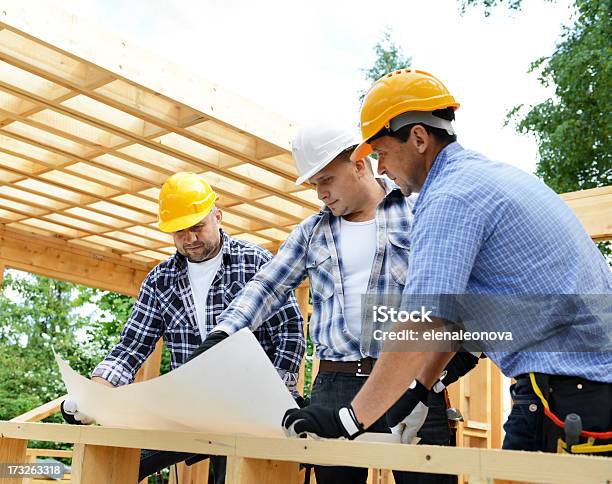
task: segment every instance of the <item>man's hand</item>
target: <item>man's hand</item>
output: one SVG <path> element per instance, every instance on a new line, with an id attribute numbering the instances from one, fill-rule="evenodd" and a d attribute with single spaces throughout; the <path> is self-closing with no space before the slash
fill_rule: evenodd
<path id="1" fill-rule="evenodd" d="M 222 331 L 213 331 L 209 333 L 205 339 L 199 347 L 187 358 L 186 362 L 190 361 L 211 348 L 228 337 L 229 335 Z"/>
<path id="2" fill-rule="evenodd" d="M 95 420 L 79 411 L 77 402 L 69 397 L 61 403 L 60 408 L 63 417 L 66 423 L 74 425 L 87 425 L 94 424 Z"/>
<path id="3" fill-rule="evenodd" d="M 299 409 L 293 409 L 287 410 L 282 421 L 282 426 L 285 433 L 288 437 L 300 437 L 308 435 L 315 438 L 340 438 L 353 439 L 364 432 L 364 427 L 357 419 L 351 406 L 332 409 L 315 404 Z"/>
<path id="4" fill-rule="evenodd" d="M 428 413 L 428 408 L 426 403 L 429 390 L 417 380 L 414 380 L 409 388 L 389 410 L 387 414 L 387 420 L 393 434 L 399 436 L 401 443 L 407 444 L 416 443 L 414 440 L 418 432 L 425 421 Z"/>

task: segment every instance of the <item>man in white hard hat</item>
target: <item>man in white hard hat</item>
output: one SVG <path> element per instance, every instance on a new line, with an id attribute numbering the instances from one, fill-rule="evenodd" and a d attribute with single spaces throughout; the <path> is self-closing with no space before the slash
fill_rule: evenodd
<path id="1" fill-rule="evenodd" d="M 312 393 L 312 402 L 329 408 L 348 404 L 361 388 L 379 356 L 381 343 L 373 337 L 375 329 L 370 312 L 365 311 L 362 297 L 367 294 L 391 297 L 402 294 L 407 272 L 413 200 L 403 196 L 397 187 L 387 179 L 375 179 L 369 158 L 350 161 L 350 152 L 359 143 L 356 134 L 346 129 L 320 124 L 302 128 L 293 142 L 293 154 L 299 175 L 298 185 L 307 180 L 316 188 L 318 197 L 326 205 L 320 212 L 308 218 L 296 227 L 273 259 L 246 285 L 244 290 L 220 316 L 213 335 L 219 331 L 230 334 L 244 327 L 256 328 L 272 313 L 284 304 L 290 291 L 308 277 L 312 296 L 313 312 L 310 322 L 310 335 L 321 363 Z M 419 399 L 411 391 L 406 394 L 406 405 L 419 408 L 411 416 L 415 422 L 409 425 L 407 421 L 388 421 L 384 416 L 370 427 L 370 431 L 387 433 L 392 425 L 404 442 L 412 442 L 426 417 L 426 422 L 419 434 L 423 443 L 450 445 L 452 438 L 446 414 L 444 385 L 439 386 Z M 367 481 L 367 469 L 344 467 L 314 466 L 318 484 L 345 482 L 358 483 Z M 396 472 L 396 482 L 454 482 L 454 476 L 445 476 Z M 463 374 L 476 364 L 477 358 L 464 353 L 455 360 L 456 373 Z M 212 338 L 203 345 L 205 350 L 215 342 Z"/>

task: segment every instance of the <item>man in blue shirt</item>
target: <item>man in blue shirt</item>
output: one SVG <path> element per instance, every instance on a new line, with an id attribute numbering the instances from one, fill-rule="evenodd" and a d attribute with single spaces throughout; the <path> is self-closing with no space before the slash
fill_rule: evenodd
<path id="1" fill-rule="evenodd" d="M 414 207 L 409 269 L 402 299 L 402 309 L 410 310 L 426 295 L 431 304 L 433 320 L 435 324 L 462 323 L 449 308 L 448 295 L 500 298 L 539 295 L 551 308 L 532 318 L 508 318 L 506 329 L 520 338 L 522 351 L 504 351 L 501 344 L 488 354 L 506 376 L 515 378 L 513 410 L 505 426 L 504 448 L 554 451 L 565 448 L 569 430 L 563 422 L 568 414 L 579 414 L 583 431 L 573 444 L 595 438 L 583 448 L 570 447 L 569 451 L 608 452 L 612 414 L 612 359 L 610 307 L 612 275 L 604 259 L 569 207 L 541 181 L 510 165 L 494 162 L 475 152 L 463 149 L 457 142 L 452 121 L 459 105 L 440 81 L 426 72 L 407 69 L 388 74 L 374 84 L 362 104 L 361 125 L 363 141 L 352 156 L 359 159 L 373 149 L 379 157 L 379 172 L 389 175 L 406 196 L 420 192 Z M 326 437 L 355 437 L 391 406 L 405 412 L 401 396 L 410 383 L 421 393 L 430 388 L 454 352 L 435 344 L 430 351 L 384 351 L 368 381 L 349 407 L 331 410 L 314 406 L 288 412 L 282 424 L 296 433 L 311 433 Z M 596 295 L 608 313 L 584 313 L 577 303 L 561 305 L 562 295 L 577 295 L 580 302 L 589 298 L 585 295 Z M 341 417 L 348 413 L 353 421 Z"/>

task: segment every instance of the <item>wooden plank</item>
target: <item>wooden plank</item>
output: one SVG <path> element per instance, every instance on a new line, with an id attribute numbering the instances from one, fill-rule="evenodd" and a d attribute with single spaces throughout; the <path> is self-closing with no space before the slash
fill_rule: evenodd
<path id="1" fill-rule="evenodd" d="M 144 363 L 138 371 L 134 379 L 134 383 L 149 380 L 160 375 L 160 367 L 162 355 L 163 341 L 161 337 L 157 342 L 154 350 L 150 356 L 146 359 Z"/>
<path id="2" fill-rule="evenodd" d="M 288 462 L 276 461 L 268 459 L 256 459 L 237 457 L 228 457 L 226 476 L 226 484 L 298 484 L 299 480 L 299 464 L 294 462 Z"/>
<path id="3" fill-rule="evenodd" d="M 561 197 L 573 210 L 591 237 L 595 240 L 600 241 L 612 239 L 612 186 L 604 187 L 562 194 Z"/>
<path id="4" fill-rule="evenodd" d="M 28 456 L 51 457 L 72 458 L 73 453 L 72 450 L 45 449 L 40 449 L 28 448 L 26 452 Z"/>
<path id="5" fill-rule="evenodd" d="M 72 474 L 71 483 L 76 484 L 102 484 L 120 482 L 124 483 L 137 482 L 140 460 L 140 448 L 127 448 L 80 444 L 75 444 L 71 468 Z"/>
<path id="6" fill-rule="evenodd" d="M 250 458 L 313 463 L 325 465 L 343 465 L 435 473 L 466 474 L 471 476 L 553 483 L 604 482 L 612 474 L 612 460 L 603 457 L 551 454 L 490 449 L 457 448 L 423 445 L 410 445 L 332 440 L 294 439 L 204 434 L 195 432 L 175 432 L 88 426 L 75 426 L 55 424 L 0 422 L 0 434 L 9 439 L 17 438 L 90 444 L 94 445 L 159 449 Z"/>
<path id="7" fill-rule="evenodd" d="M 0 430 L 0 464 L 16 464 L 27 463 L 29 460 L 26 454 L 26 450 L 28 441 L 20 438 L 16 439 L 5 437 Z M 0 477 L 3 483 L 21 483 L 23 478 L 4 478 Z"/>
<path id="8" fill-rule="evenodd" d="M 60 411 L 60 406 L 62 402 L 66 399 L 67 395 L 62 396 L 57 398 L 23 414 L 13 418 L 9 421 L 16 422 L 38 422 L 49 416 L 54 414 Z"/>
<path id="9" fill-rule="evenodd" d="M 138 294 L 141 283 L 149 271 L 146 266 L 112 257 L 106 254 L 80 249 L 59 241 L 32 235 L 28 235 L 0 227 L 0 262 L 9 267 L 63 280 L 134 296 Z"/>

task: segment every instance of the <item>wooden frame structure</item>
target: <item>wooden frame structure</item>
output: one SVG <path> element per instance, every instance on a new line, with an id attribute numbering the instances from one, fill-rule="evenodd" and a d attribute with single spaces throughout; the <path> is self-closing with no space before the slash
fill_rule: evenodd
<path id="1" fill-rule="evenodd" d="M 3 0 L 0 10 L 0 277 L 6 266 L 134 296 L 150 268 L 174 252 L 171 239 L 156 229 L 156 200 L 161 183 L 170 173 L 185 170 L 202 173 L 219 194 L 226 232 L 276 249 L 298 222 L 320 208 L 314 190 L 293 184 L 296 175 L 289 150 L 294 127 L 290 122 L 131 45 L 38 0 Z M 0 422 L 0 461 L 31 459 L 37 451 L 24 449 L 28 439 L 74 442 L 75 482 L 94 482 L 88 473 L 104 475 L 98 466 L 125 461 L 124 472 L 131 473 L 139 446 L 210 452 L 232 456 L 231 482 L 252 482 L 253 473 L 265 471 L 272 482 L 292 482 L 297 461 L 361 465 L 375 467 L 469 474 L 471 482 L 490 477 L 558 482 L 568 482 L 587 466 L 594 480 L 612 472 L 597 457 L 547 456 L 486 450 L 501 446 L 501 375 L 489 361 L 451 387 L 451 399 L 467 419 L 459 426 L 458 445 L 480 449 L 445 449 L 348 442 L 280 441 L 240 437 L 72 427 L 25 423 L 39 420 L 56 411 L 60 398 L 9 422 Z M 562 195 L 595 240 L 612 239 L 612 186 Z M 158 375 L 160 351 L 155 352 L 139 372 L 138 380 Z M 309 290 L 305 284 L 296 291 L 304 315 L 309 313 Z M 68 455 L 58 451 L 47 455 Z"/>
<path id="2" fill-rule="evenodd" d="M 335 464 L 426 472 L 436 472 L 468 475 L 471 484 L 494 478 L 558 484 L 579 482 L 606 483 L 612 474 L 612 460 L 602 457 L 565 455 L 469 448 L 456 448 L 329 440 L 269 438 L 144 430 L 119 429 L 104 427 L 77 427 L 68 425 L 0 422 L 0 462 L 25 462 L 26 454 L 25 441 L 31 439 L 70 442 L 75 443 L 75 455 L 73 459 L 72 482 L 82 484 L 136 482 L 139 458 L 138 451 L 142 447 L 228 456 L 228 483 L 254 484 L 267 483 L 289 484 L 298 482 L 299 463 Z"/>

